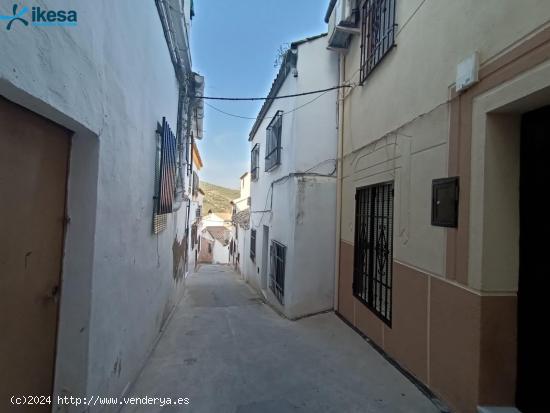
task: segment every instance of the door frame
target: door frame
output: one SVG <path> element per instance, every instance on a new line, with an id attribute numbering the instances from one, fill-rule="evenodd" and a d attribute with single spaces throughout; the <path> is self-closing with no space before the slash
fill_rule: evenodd
<path id="1" fill-rule="evenodd" d="M 50 121 L 58 124 L 72 132 L 70 139 L 65 206 L 66 221 L 64 234 L 57 322 L 56 347 L 54 357 L 54 368 L 53 393 L 57 395 L 71 395 L 86 394 L 88 382 L 89 324 L 91 312 L 91 289 L 93 270 L 99 167 L 99 131 L 94 131 L 74 118 L 70 113 L 65 113 L 43 100 L 3 79 L 0 83 L 0 96 Z"/>

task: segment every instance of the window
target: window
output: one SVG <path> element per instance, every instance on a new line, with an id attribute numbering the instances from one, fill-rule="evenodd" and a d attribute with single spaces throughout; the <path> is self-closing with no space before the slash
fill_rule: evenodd
<path id="1" fill-rule="evenodd" d="M 258 179 L 259 165 L 259 152 L 260 148 L 259 144 L 256 144 L 253 148 L 251 152 L 251 178 L 253 181 Z"/>
<path id="2" fill-rule="evenodd" d="M 362 6 L 361 15 L 361 37 L 360 82 L 363 83 L 369 75 L 383 58 L 395 44 L 395 0 L 366 0 Z"/>
<path id="3" fill-rule="evenodd" d="M 361 301 L 382 320 L 391 326 L 392 306 L 392 275 L 393 253 L 393 183 L 384 183 L 363 188 L 357 190 L 356 197 L 355 237 L 354 256 L 353 295 Z"/>
<path id="4" fill-rule="evenodd" d="M 153 232 L 157 234 L 163 231 L 166 227 L 167 219 L 165 215 L 172 212 L 176 180 L 177 164 L 176 160 L 177 151 L 176 138 L 164 116 L 161 124 L 157 124 L 156 136 L 157 138 L 155 168 L 155 179 L 153 221 Z"/>
<path id="5" fill-rule="evenodd" d="M 270 250 L 270 288 L 280 303 L 284 305 L 284 293 L 285 271 L 286 247 L 282 244 L 272 239 Z"/>
<path id="6" fill-rule="evenodd" d="M 255 260 L 256 250 L 256 230 L 252 229 L 251 230 L 250 250 L 250 257 L 254 263 Z"/>
<path id="7" fill-rule="evenodd" d="M 282 122 L 282 111 L 277 111 L 266 130 L 266 147 L 265 166 L 265 170 L 269 171 L 273 169 L 281 163 L 281 144 Z"/>

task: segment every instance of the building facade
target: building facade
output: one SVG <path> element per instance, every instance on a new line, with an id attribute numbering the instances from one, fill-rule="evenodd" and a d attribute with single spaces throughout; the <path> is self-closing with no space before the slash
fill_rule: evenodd
<path id="1" fill-rule="evenodd" d="M 191 118 L 199 114 L 194 96 L 201 87 L 192 71 L 189 44 L 192 10 L 190 1 L 159 0 L 136 6 L 132 1 L 71 3 L 75 20 L 63 27 L 1 20 L 0 29 L 0 192 L 2 217 L 0 236 L 0 328 L 3 337 L 0 341 L 0 399 L 4 404 L 11 394 L 85 397 L 91 395 L 118 396 L 124 394 L 138 374 L 161 329 L 183 292 L 186 246 Z M 82 406 L 58 405 L 54 396 L 54 411 L 81 412 Z M 17 14 L 11 4 L 0 6 L 2 15 Z M 59 2 L 49 2 L 49 9 L 68 6 Z M 98 405 L 88 411 L 102 410 Z"/>
<path id="2" fill-rule="evenodd" d="M 193 144 L 193 148 L 192 157 L 193 167 L 191 185 L 191 198 L 189 202 L 189 225 L 190 229 L 188 246 L 189 244 L 189 266 L 188 271 L 194 271 L 199 261 L 198 259 L 200 248 L 199 240 L 200 238 L 200 234 L 199 230 L 201 226 L 204 195 L 204 191 L 200 187 L 200 182 L 199 173 L 203 166 L 203 162 L 198 148 L 196 144 Z"/>
<path id="3" fill-rule="evenodd" d="M 534 0 L 468 1 L 332 0 L 325 19 L 329 25 L 329 47 L 340 56 L 340 84 L 348 86 L 339 95 L 339 149 L 337 235 L 338 277 L 335 307 L 339 314 L 368 337 L 457 412 L 474 413 L 478 406 L 516 406 L 524 413 L 539 411 L 544 392 L 535 378 L 542 374 L 536 360 L 543 359 L 542 346 L 529 322 L 541 312 L 543 263 L 535 258 L 542 248 L 531 226 L 540 206 L 531 192 L 548 174 L 540 155 L 548 148 L 548 106 L 550 102 L 550 3 Z"/>
<path id="4" fill-rule="evenodd" d="M 337 139 L 336 130 L 336 92 L 332 90 L 315 96 L 311 95 L 280 99 L 275 97 L 322 89 L 337 82 L 337 56 L 326 50 L 328 37 L 321 35 L 293 43 L 283 57 L 280 69 L 269 93 L 270 99 L 263 105 L 250 133 L 251 163 L 250 175 L 251 183 L 250 229 L 246 255 L 241 257 L 247 281 L 263 293 L 269 302 L 289 318 L 295 318 L 332 308 L 334 285 L 334 216 L 336 200 L 335 164 Z"/>
<path id="5" fill-rule="evenodd" d="M 250 195 L 250 172 L 245 172 L 240 178 L 240 194 L 239 198 L 234 199 L 231 203 L 233 207 L 232 218 L 233 227 L 232 236 L 231 262 L 235 269 L 246 279 L 246 273 L 244 267 L 246 263 L 246 254 L 247 238 L 249 237 L 250 207 L 251 200 Z"/>

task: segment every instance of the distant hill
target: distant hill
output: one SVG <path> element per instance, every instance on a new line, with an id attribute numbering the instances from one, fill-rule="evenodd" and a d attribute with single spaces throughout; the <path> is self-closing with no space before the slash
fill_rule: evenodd
<path id="1" fill-rule="evenodd" d="M 232 189 L 216 185 L 203 181 L 200 182 L 200 187 L 205 193 L 202 210 L 203 216 L 207 214 L 209 210 L 220 213 L 221 212 L 229 213 L 233 210 L 229 202 L 240 196 L 240 191 L 237 189 Z"/>

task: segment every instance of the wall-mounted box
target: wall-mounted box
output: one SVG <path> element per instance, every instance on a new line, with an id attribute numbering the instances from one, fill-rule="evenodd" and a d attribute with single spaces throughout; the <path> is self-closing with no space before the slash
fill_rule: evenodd
<path id="1" fill-rule="evenodd" d="M 450 227 L 458 227 L 459 189 L 459 177 L 451 177 L 447 178 L 436 179 L 432 181 L 432 211 L 431 224 L 435 226 Z"/>
<path id="2" fill-rule="evenodd" d="M 457 65 L 456 82 L 456 90 L 457 92 L 465 90 L 473 85 L 478 82 L 479 78 L 479 55 L 477 51 L 470 56 L 462 61 Z"/>

